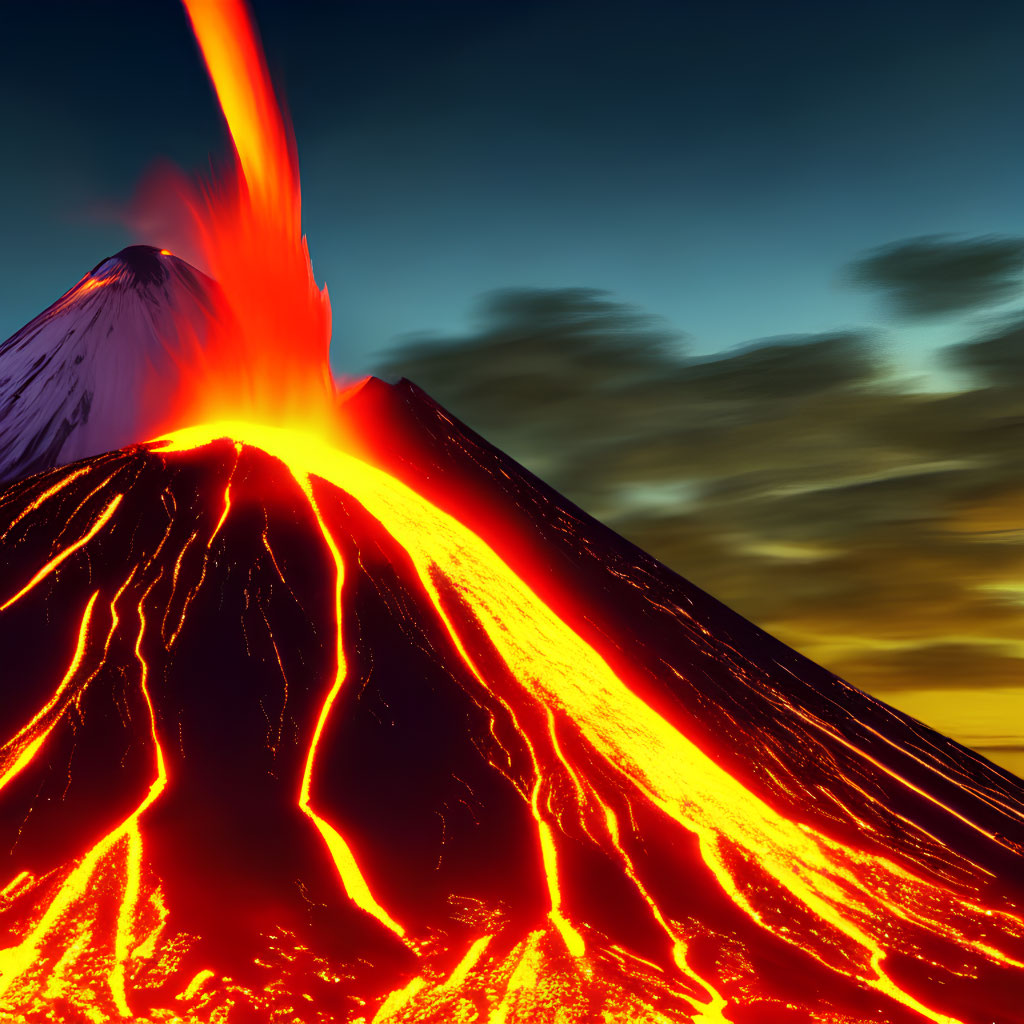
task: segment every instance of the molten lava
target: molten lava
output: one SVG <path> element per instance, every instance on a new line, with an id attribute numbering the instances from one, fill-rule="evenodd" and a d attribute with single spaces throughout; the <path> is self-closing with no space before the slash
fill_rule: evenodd
<path id="1" fill-rule="evenodd" d="M 389 421 L 392 437 L 371 462 L 296 431 L 236 422 L 190 428 L 144 449 L 100 457 L 15 486 L 5 494 L 0 649 L 8 656 L 61 608 L 73 643 L 24 677 L 56 684 L 6 693 L 5 721 L 18 722 L 3 750 L 0 797 L 10 825 L 1 998 L 14 1010 L 60 1018 L 215 1021 L 245 1009 L 261 1020 L 720 1021 L 1015 1021 L 1024 963 L 1024 928 L 1012 872 L 1020 867 L 1024 786 L 803 661 L 550 496 L 413 391 L 404 396 L 436 432 L 422 473 L 506 505 L 504 545 L 492 543 L 392 465 L 424 442 L 392 392 L 372 383 L 349 399 L 351 417 L 371 433 Z M 539 530 L 546 572 L 516 534 Z"/>
<path id="2" fill-rule="evenodd" d="M 301 228 L 296 154 L 243 6 L 233 0 L 185 0 L 231 133 L 237 159 L 229 182 L 188 200 L 206 260 L 218 283 L 200 337 L 192 308 L 175 325 L 182 381 L 172 430 L 155 440 L 39 473 L 0 492 L 0 946 L 0 1020 L 227 1022 L 693 1022 L 699 1024 L 1024 1023 L 1024 784 L 807 662 L 579 512 L 403 381 L 393 388 L 372 379 L 338 397 L 328 371 L 329 301 L 315 285 Z M 43 316 L 111 308 L 184 273 L 167 251 L 137 249 L 106 261 Z M 48 417 L 9 463 L 26 471 L 57 465 L 67 438 Z M 41 466 L 35 437 L 52 439 Z"/>

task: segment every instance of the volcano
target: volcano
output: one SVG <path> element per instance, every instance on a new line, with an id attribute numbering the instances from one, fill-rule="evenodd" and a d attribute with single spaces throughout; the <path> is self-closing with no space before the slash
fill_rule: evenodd
<path id="1" fill-rule="evenodd" d="M 0 349 L 0 749 L 0 1021 L 172 1024 L 620 1024 L 912 1024 L 1024 1024 L 1024 782 L 810 663 L 580 511 L 408 383 L 368 379 L 339 393 L 330 371 L 331 307 L 313 272 L 302 228 L 297 152 L 243 0 L 184 0 L 235 149 L 227 175 L 176 195 L 177 209 L 216 285 L 163 250 L 134 246 L 106 261 Z"/>
<path id="2" fill-rule="evenodd" d="M 104 260 L 57 301 L 0 346 L 0 483 L 136 442 L 165 428 L 183 365 L 191 346 L 201 346 L 212 309 L 213 282 L 181 259 L 150 246 L 136 244 Z"/>
<path id="3" fill-rule="evenodd" d="M 0 860 L 0 1003 L 7 1020 L 201 1022 L 731 1022 L 735 1024 L 1024 1022 L 1024 783 L 807 661 L 589 517 L 455 419 L 407 380 L 392 385 L 370 378 L 343 395 L 344 443 L 245 422 L 215 423 L 61 465 L 10 484 L 0 494 Z M 118 330 L 109 303 L 136 310 L 163 286 L 138 275 L 129 286 L 99 286 L 36 322 Z M 46 426 L 31 458 L 62 462 L 61 429 Z M 148 253 L 198 296 L 192 271 Z M 100 266 L 124 275 L 125 253 Z"/>

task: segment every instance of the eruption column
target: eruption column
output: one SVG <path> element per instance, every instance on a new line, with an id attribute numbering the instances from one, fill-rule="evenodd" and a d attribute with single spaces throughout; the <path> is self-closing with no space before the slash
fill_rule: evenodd
<path id="1" fill-rule="evenodd" d="M 181 423 L 192 423 L 211 416 L 243 416 L 328 433 L 334 426 L 335 389 L 328 362 L 331 327 L 330 301 L 315 282 L 301 225 L 301 199 L 295 143 L 278 105 L 253 25 L 242 0 L 185 0 L 185 7 L 224 114 L 236 156 L 235 172 L 220 183 L 184 197 L 185 207 L 180 216 L 191 227 L 204 262 L 219 287 L 208 337 L 196 349 L 196 367 L 181 398 Z"/>

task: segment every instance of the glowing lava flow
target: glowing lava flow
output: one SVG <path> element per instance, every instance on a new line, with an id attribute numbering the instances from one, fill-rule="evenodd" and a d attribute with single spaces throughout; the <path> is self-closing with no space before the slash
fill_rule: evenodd
<path id="1" fill-rule="evenodd" d="M 650 708 L 476 536 L 391 476 L 310 436 L 233 422 L 179 432 L 163 447 L 164 452 L 187 451 L 224 437 L 255 446 L 283 460 L 305 492 L 331 551 L 338 582 L 339 677 L 320 717 L 303 780 L 302 803 L 308 814 L 308 790 L 314 750 L 342 676 L 340 592 L 343 571 L 339 552 L 317 509 L 311 478 L 320 477 L 353 496 L 411 557 L 423 588 L 475 677 L 484 680 L 437 586 L 442 577 L 465 603 L 529 698 L 574 723 L 583 741 L 618 775 L 631 800 L 645 800 L 698 838 L 704 863 L 726 893 L 758 925 L 771 928 L 752 891 L 747 893 L 737 871 L 729 866 L 739 852 L 773 880 L 778 895 L 812 913 L 833 937 L 829 943 L 840 962 L 827 965 L 939 1024 L 955 1024 L 955 1019 L 922 1003 L 892 979 L 883 965 L 888 953 L 880 934 L 895 899 L 905 900 L 908 890 L 924 903 L 953 898 L 953 893 L 913 874 L 893 862 L 844 848 L 780 815 L 743 786 Z M 565 916 L 560 890 L 554 832 L 540 811 L 540 793 L 546 779 L 534 752 L 535 738 L 523 735 L 533 763 L 535 780 L 530 799 L 551 898 L 551 917 L 574 957 L 584 956 L 584 940 Z M 579 813 L 584 817 L 599 809 L 612 842 L 659 925 L 670 934 L 677 961 L 686 961 L 660 907 L 652 900 L 621 845 L 616 817 L 594 788 Z M 393 930 L 399 930 L 357 877 L 355 900 Z M 701 979 L 714 998 L 714 1014 L 699 1019 L 724 1019 L 722 998 Z M 1019 962 L 987 945 L 983 951 L 994 960 L 1020 967 Z M 941 922 L 919 913 L 917 921 L 940 930 Z M 795 935 L 786 939 L 818 956 Z"/>
<path id="2" fill-rule="evenodd" d="M 56 722 L 57 716 L 51 713 L 60 705 L 70 683 L 80 668 L 85 648 L 93 607 L 99 594 L 95 591 L 87 603 L 78 632 L 78 638 L 71 664 L 50 700 L 21 730 L 8 740 L 0 751 L 0 755 L 3 759 L 0 771 L 0 792 L 32 759 Z"/>
<path id="3" fill-rule="evenodd" d="M 139 668 L 138 687 L 146 705 L 156 773 L 143 800 L 125 820 L 95 843 L 67 872 L 25 936 L 16 945 L 0 950 L 0 998 L 26 974 L 31 975 L 38 966 L 41 946 L 56 935 L 66 948 L 45 986 L 51 996 L 60 993 L 59 977 L 72 960 L 86 956 L 88 946 L 97 942 L 95 909 L 96 891 L 113 876 L 120 895 L 113 941 L 113 957 L 105 979 L 118 1015 L 131 1018 L 125 983 L 126 963 L 140 943 L 135 934 L 142 883 L 143 853 L 140 818 L 158 798 L 168 783 L 164 754 L 157 733 L 156 714 L 148 684 L 148 667 L 140 648 L 145 631 L 144 596 L 138 607 L 139 629 L 134 648 Z M 84 616 L 73 662 L 53 698 L 8 746 L 14 744 L 64 698 L 70 681 L 81 668 L 88 624 L 98 592 L 92 596 Z M 25 748 L 13 771 L 5 775 L 4 782 L 32 761 L 56 724 L 56 715 L 34 743 Z M 111 603 L 111 627 L 104 654 L 118 626 L 117 600 L 130 581 L 131 574 Z M 78 703 L 90 681 L 98 674 L 96 670 L 79 687 L 73 698 Z"/>
<path id="4" fill-rule="evenodd" d="M 975 977 L 999 992 L 1024 970 L 1024 925 L 1012 901 L 995 897 L 990 872 L 927 838 L 966 829 L 998 855 L 1011 855 L 1011 835 L 934 795 L 920 776 L 897 781 L 893 764 L 849 781 L 840 761 L 850 746 L 834 720 L 775 693 L 780 725 L 829 744 L 832 786 L 797 816 L 755 790 L 643 698 L 630 674 L 617 669 L 478 535 L 389 472 L 308 434 L 232 421 L 180 431 L 145 450 L 70 468 L 11 506 L 3 554 L 18 553 L 21 597 L 0 614 L 0 645 L 7 616 L 36 614 L 46 604 L 76 607 L 75 643 L 50 692 L 25 716 L 2 748 L 0 806 L 13 809 L 9 866 L 0 901 L 0 1008 L 59 1021 L 125 1019 L 213 1024 L 243 1010 L 261 1020 L 565 1022 L 644 1021 L 745 1024 L 806 1019 L 974 1024 L 981 1019 L 947 987 Z M 401 872 L 436 886 L 399 847 L 379 845 L 380 822 L 338 795 L 368 789 L 387 818 L 390 781 L 338 760 L 363 740 L 347 730 L 384 655 L 357 638 L 384 621 L 363 606 L 366 585 L 395 605 L 395 628 L 425 631 L 387 676 L 389 714 L 439 699 L 449 715 L 471 714 L 479 732 L 453 769 L 479 822 L 500 802 L 513 861 L 492 844 L 483 853 L 495 866 L 475 881 L 452 876 L 442 905 L 403 885 Z M 67 792 L 71 808 L 91 806 L 90 767 L 74 766 L 79 744 L 119 756 L 117 795 L 108 819 L 63 835 L 32 794 Z M 922 801 L 929 824 L 910 859 L 899 844 L 878 845 L 878 818 L 867 793 L 881 781 Z M 254 809 L 236 786 L 212 804 L 218 823 L 209 840 L 189 823 L 235 763 L 252 767 L 238 782 L 262 793 Z M 59 551 L 31 540 L 69 509 L 68 540 Z M 864 800 L 849 816 L 865 841 L 859 844 L 828 808 L 846 805 L 847 781 Z M 323 933 L 290 908 L 292 871 L 302 882 L 300 903 L 332 921 Z M 128 740 L 92 742 L 112 698 Z M 993 814 L 1020 810 L 1008 791 L 997 792 L 973 779 Z M 217 864 L 226 859 L 232 872 L 251 862 L 254 878 L 235 896 Z M 798 962 L 796 982 L 767 981 L 782 949 Z M 441 856 L 476 840 L 452 821 L 441 838 Z M 446 822 L 452 804 L 427 789 L 406 808 L 433 801 Z M 391 767 L 417 792 L 416 762 Z M 780 760 L 773 774 L 795 786 L 807 783 Z M 224 904 L 205 911 L 192 894 L 197 887 Z M 426 684 L 436 659 L 447 683 Z M 247 815 L 263 817 L 254 846 Z M 605 880 L 580 886 L 581 869 Z M 257 872 L 262 847 L 277 851 Z M 230 731 L 203 722 L 222 714 Z M 188 511 L 209 494 L 198 520 Z"/>
<path id="5" fill-rule="evenodd" d="M 342 591 L 344 570 L 340 552 L 317 506 L 308 474 L 297 479 L 310 503 L 325 541 L 330 551 L 335 573 L 334 606 L 336 629 L 335 659 L 336 671 L 332 686 L 321 708 L 305 761 L 299 798 L 299 807 L 311 819 L 326 842 L 347 894 L 358 906 L 400 937 L 404 936 L 405 931 L 374 898 L 349 846 L 337 829 L 311 808 L 311 788 L 315 759 L 325 726 L 346 675 L 342 622 Z"/>

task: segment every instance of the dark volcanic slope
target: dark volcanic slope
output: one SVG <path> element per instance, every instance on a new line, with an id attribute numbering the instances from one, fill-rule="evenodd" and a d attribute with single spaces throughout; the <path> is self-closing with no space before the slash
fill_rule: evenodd
<path id="1" fill-rule="evenodd" d="M 152 437 L 165 426 L 171 398 L 178 393 L 179 360 L 204 332 L 212 282 L 187 263 L 150 246 L 135 245 L 103 261 L 55 303 L 0 346 L 0 481 L 8 481 Z"/>
<path id="2" fill-rule="evenodd" d="M 346 406 L 383 473 L 301 444 L 289 466 L 242 436 L 187 451 L 130 450 L 96 457 L 13 485 L 0 495 L 0 717 L 6 732 L 0 763 L 1 1007 L 45 1019 L 213 1020 L 583 1022 L 1022 1022 L 1024 784 L 984 760 L 858 691 L 786 648 L 583 514 L 458 423 L 411 385 L 369 381 Z"/>

